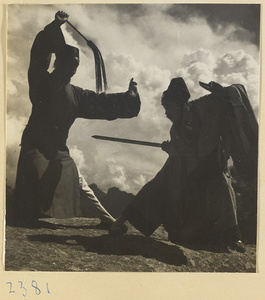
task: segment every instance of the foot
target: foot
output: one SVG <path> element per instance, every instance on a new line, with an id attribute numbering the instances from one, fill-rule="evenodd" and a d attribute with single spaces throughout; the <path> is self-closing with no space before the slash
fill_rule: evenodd
<path id="1" fill-rule="evenodd" d="M 219 239 L 227 246 L 229 250 L 232 250 L 243 253 L 245 252 L 245 247 L 241 240 L 240 235 L 241 237 L 240 231 L 238 226 L 233 226 L 235 227 L 229 228 L 219 234 Z"/>
<path id="2" fill-rule="evenodd" d="M 128 231 L 128 227 L 124 224 L 118 226 L 118 225 L 114 223 L 110 229 L 109 230 L 109 234 L 112 235 L 120 235 L 124 234 Z"/>
<path id="3" fill-rule="evenodd" d="M 244 245 L 241 240 L 237 240 L 239 241 L 236 241 L 228 245 L 228 247 L 232 250 L 234 250 L 238 252 L 244 253 L 246 250 Z"/>

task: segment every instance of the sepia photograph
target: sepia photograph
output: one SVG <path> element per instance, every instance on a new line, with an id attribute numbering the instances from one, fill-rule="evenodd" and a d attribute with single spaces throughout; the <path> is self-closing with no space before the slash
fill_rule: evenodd
<path id="1" fill-rule="evenodd" d="M 7 4 L 6 121 L 6 141 L 5 250 L 4 271 L 43 272 L 224 273 L 257 273 L 258 157 L 260 90 L 261 4 L 193 4 L 189 3 L 102 4 Z M 48 283 L 42 293 L 50 293 Z"/>

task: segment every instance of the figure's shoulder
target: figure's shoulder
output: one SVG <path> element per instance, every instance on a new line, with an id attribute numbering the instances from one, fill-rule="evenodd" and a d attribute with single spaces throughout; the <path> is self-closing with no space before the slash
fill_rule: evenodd
<path id="1" fill-rule="evenodd" d="M 189 109 L 196 110 L 221 109 L 224 105 L 226 101 L 225 100 L 223 97 L 217 96 L 212 94 L 208 94 L 197 99 L 190 101 L 189 104 L 191 108 Z"/>
<path id="2" fill-rule="evenodd" d="M 76 93 L 81 96 L 81 95 L 92 94 L 93 92 L 93 91 L 86 89 L 84 89 L 78 86 L 71 84 L 70 85 L 72 90 Z"/>
<path id="3" fill-rule="evenodd" d="M 209 100 L 207 96 L 205 96 L 200 98 L 191 100 L 185 104 L 183 110 L 185 114 L 190 114 L 202 109 L 208 102 L 209 104 Z"/>
<path id="4" fill-rule="evenodd" d="M 69 84 L 70 88 L 75 91 L 77 92 L 81 92 L 84 90 L 80 87 L 72 84 Z"/>
<path id="5" fill-rule="evenodd" d="M 51 31 L 60 30 L 60 26 L 58 26 L 58 22 L 57 24 L 55 20 L 52 21 L 52 22 L 45 26 L 43 31 L 46 32 Z"/>
<path id="6" fill-rule="evenodd" d="M 192 105 L 190 106 L 195 106 L 199 105 L 200 106 L 205 104 L 210 103 L 215 100 L 215 96 L 214 98 L 212 94 L 209 94 L 205 95 L 196 99 L 195 99 L 188 102 Z"/>

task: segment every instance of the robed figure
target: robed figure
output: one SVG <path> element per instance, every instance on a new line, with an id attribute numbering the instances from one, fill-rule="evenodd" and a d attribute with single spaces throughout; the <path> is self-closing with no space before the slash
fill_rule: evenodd
<path id="1" fill-rule="evenodd" d="M 23 133 L 21 144 L 21 150 L 18 165 L 15 195 L 15 217 L 22 220 L 37 219 L 41 216 L 46 216 L 62 218 L 91 215 L 89 210 L 91 209 L 95 212 L 95 216 L 107 223 L 111 223 L 115 220 L 102 206 L 78 170 L 70 154 L 66 144 L 69 130 L 76 118 L 111 120 L 136 117 L 140 109 L 140 101 L 135 82 L 131 80 L 128 91 L 121 93 L 105 94 L 83 89 L 70 83 L 70 79 L 75 73 L 79 64 L 79 49 L 66 44 L 60 26 L 68 20 L 68 15 L 62 11 L 55 14 L 55 20 L 44 28 L 36 37 L 31 50 L 30 63 L 28 72 L 29 94 L 32 105 L 32 112 L 27 125 Z M 52 53 L 56 55 L 55 68 L 52 73 L 48 73 Z"/>
<path id="2" fill-rule="evenodd" d="M 184 242 L 197 242 L 216 239 L 221 244 L 227 245 L 239 251 L 244 251 L 238 226 L 236 200 L 235 193 L 231 184 L 231 174 L 229 170 L 229 157 L 233 159 L 234 164 L 242 178 L 255 180 L 257 172 L 258 126 L 245 89 L 242 85 L 237 84 L 224 88 L 215 82 L 200 84 L 212 93 L 193 101 L 189 101 L 190 94 L 184 80 L 180 78 L 174 78 L 162 96 L 162 102 L 166 115 L 172 122 L 172 126 L 170 130 L 170 141 L 163 142 L 162 149 L 168 153 L 169 157 L 157 175 L 140 190 L 133 201 L 124 211 L 122 215 L 114 224 L 111 229 L 112 234 L 120 232 L 121 225 L 127 220 L 141 232 L 148 237 L 162 224 L 168 233 L 169 240 L 179 243 Z"/>

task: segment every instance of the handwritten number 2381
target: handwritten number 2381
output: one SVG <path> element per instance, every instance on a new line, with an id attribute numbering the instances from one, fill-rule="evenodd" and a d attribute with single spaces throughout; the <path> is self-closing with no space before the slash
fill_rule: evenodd
<path id="1" fill-rule="evenodd" d="M 35 292 L 36 295 L 40 295 L 41 293 L 41 291 L 39 287 L 38 286 L 37 282 L 34 280 L 32 280 L 31 285 L 32 288 L 34 288 Z M 23 295 L 25 298 L 27 294 L 27 290 L 25 286 L 24 286 L 22 281 L 18 281 L 18 282 L 20 285 L 20 289 L 24 290 L 23 291 Z M 9 292 L 10 293 L 15 293 L 15 290 L 13 290 L 13 286 L 12 282 L 8 282 L 5 284 L 9 284 L 10 287 Z M 50 294 L 49 287 L 48 288 L 48 283 L 46 283 L 46 285 L 47 293 Z"/>

